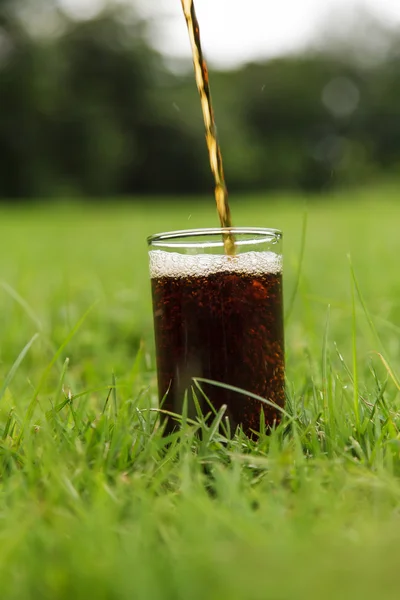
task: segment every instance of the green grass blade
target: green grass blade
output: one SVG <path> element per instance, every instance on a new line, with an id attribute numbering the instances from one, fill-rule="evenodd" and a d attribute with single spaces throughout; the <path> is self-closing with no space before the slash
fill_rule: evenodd
<path id="1" fill-rule="evenodd" d="M 360 431 L 360 421 L 359 398 L 359 389 L 358 366 L 357 341 L 357 319 L 356 314 L 355 291 L 355 286 L 350 255 L 349 257 L 351 281 L 350 279 L 352 314 L 352 327 L 351 334 L 352 344 L 353 386 L 353 404 L 357 431 Z"/>
<path id="2" fill-rule="evenodd" d="M 0 401 L 4 394 L 15 375 L 25 357 L 29 351 L 31 347 L 38 338 L 40 333 L 35 333 L 34 335 L 21 351 L 5 378 L 5 379 L 0 389 Z"/>
<path id="3" fill-rule="evenodd" d="M 303 218 L 302 231 L 301 238 L 299 256 L 299 260 L 295 283 L 293 289 L 292 294 L 289 300 L 287 308 L 285 312 L 285 323 L 287 323 L 291 317 L 297 296 L 300 285 L 305 253 L 307 235 L 308 221 L 308 211 L 305 211 Z"/>
<path id="4" fill-rule="evenodd" d="M 290 420 L 292 420 L 291 415 L 285 411 L 285 409 L 274 403 L 268 400 L 250 392 L 240 388 L 227 384 L 203 378 L 193 378 L 193 380 L 196 384 L 201 383 L 205 383 L 243 395 L 250 397 L 259 401 L 277 410 L 283 415 Z"/>
<path id="5" fill-rule="evenodd" d="M 40 320 L 26 300 L 10 285 L 4 281 L 0 281 L 0 285 L 3 289 L 13 300 L 19 304 L 29 318 L 40 332 L 42 331 L 42 324 Z"/>
<path id="6" fill-rule="evenodd" d="M 29 424 L 32 418 L 37 401 L 37 397 L 43 386 L 52 368 L 68 344 L 79 330 L 93 309 L 99 302 L 94 302 L 79 320 L 61 345 L 45 369 L 35 390 L 31 401 L 26 412 L 23 424 L 17 443 L 18 446 L 20 444 L 26 428 Z"/>

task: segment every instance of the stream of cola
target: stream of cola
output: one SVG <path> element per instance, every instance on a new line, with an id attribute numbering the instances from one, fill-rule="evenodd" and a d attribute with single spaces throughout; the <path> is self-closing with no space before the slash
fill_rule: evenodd
<path id="1" fill-rule="evenodd" d="M 228 192 L 225 180 L 222 156 L 217 134 L 210 89 L 207 64 L 204 58 L 202 50 L 199 24 L 197 18 L 193 0 L 181 0 L 184 13 L 188 29 L 192 50 L 194 67 L 196 82 L 200 97 L 206 132 L 206 139 L 209 155 L 211 169 L 215 182 L 215 197 L 220 223 L 222 228 L 232 228 L 232 223 L 230 209 L 228 199 Z M 235 245 L 234 236 L 228 232 L 223 234 L 224 244 L 226 254 L 231 255 L 235 255 Z"/>

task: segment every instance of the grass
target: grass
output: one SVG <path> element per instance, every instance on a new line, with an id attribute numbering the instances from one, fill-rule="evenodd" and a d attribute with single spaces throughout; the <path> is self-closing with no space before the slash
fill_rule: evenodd
<path id="1" fill-rule="evenodd" d="M 279 227 L 285 231 L 285 271 L 288 416 L 270 436 L 262 435 L 256 444 L 239 434 L 224 440 L 214 423 L 185 424 L 181 432 L 165 440 L 157 425 L 155 368 L 145 236 L 156 231 L 216 224 L 212 201 L 111 203 L 94 209 L 78 205 L 1 208 L 0 215 L 0 578 L 2 599 L 58 598 L 245 599 L 328 598 L 398 598 L 398 541 L 400 534 L 400 413 L 397 377 L 400 338 L 399 207 L 394 189 L 382 187 L 308 201 L 308 223 L 303 265 L 298 277 L 305 198 L 241 198 L 231 204 L 236 224 Z"/>

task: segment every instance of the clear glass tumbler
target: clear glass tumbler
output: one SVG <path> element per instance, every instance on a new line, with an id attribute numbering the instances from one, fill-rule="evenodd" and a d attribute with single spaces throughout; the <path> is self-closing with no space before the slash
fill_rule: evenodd
<path id="1" fill-rule="evenodd" d="M 193 416 L 195 412 L 191 390 L 194 378 L 201 378 L 236 387 L 268 400 L 279 407 L 284 406 L 284 348 L 281 231 L 258 228 L 233 228 L 228 230 L 220 228 L 169 232 L 152 236 L 148 239 L 158 377 L 159 396 L 165 410 L 181 414 L 186 391 L 189 404 L 189 414 Z M 280 411 L 275 407 L 233 390 L 212 384 L 200 383 L 203 392 L 217 410 L 224 404 L 232 427 L 241 425 L 247 436 L 259 431 L 261 414 L 269 427 L 280 420 Z M 235 241 L 235 256 L 229 256 L 224 253 L 223 235 L 233 234 Z M 203 403 L 201 407 L 205 413 L 210 411 L 205 398 L 197 392 L 196 396 Z M 172 431 L 177 424 L 170 419 L 166 431 Z"/>

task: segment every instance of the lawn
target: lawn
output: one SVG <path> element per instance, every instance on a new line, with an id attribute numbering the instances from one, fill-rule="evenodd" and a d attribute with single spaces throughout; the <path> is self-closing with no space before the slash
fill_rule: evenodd
<path id="1" fill-rule="evenodd" d="M 398 598 L 398 569 L 400 529 L 400 407 L 397 379 L 400 341 L 399 204 L 394 187 L 379 187 L 314 198 L 284 196 L 244 197 L 231 200 L 234 224 L 278 227 L 284 231 L 288 416 L 272 434 L 251 442 L 239 434 L 227 441 L 210 424 L 185 425 L 167 444 L 157 428 L 155 367 L 146 236 L 157 231 L 217 225 L 213 200 L 187 199 L 186 203 L 172 200 L 111 201 L 94 207 L 66 203 L 0 208 L 0 593 L 2 599 L 185 599 L 278 600 L 302 598 Z"/>

